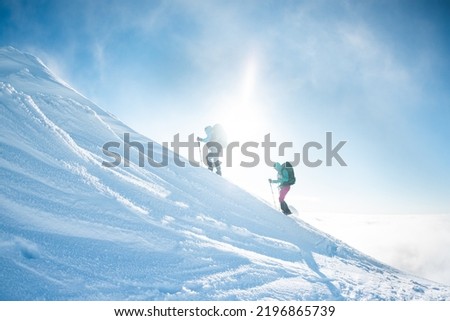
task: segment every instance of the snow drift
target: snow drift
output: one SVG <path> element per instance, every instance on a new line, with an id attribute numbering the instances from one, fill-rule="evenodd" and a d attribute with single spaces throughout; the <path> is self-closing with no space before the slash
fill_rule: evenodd
<path id="1" fill-rule="evenodd" d="M 300 217 L 286 217 L 238 187 L 203 168 L 178 167 L 171 160 L 166 167 L 137 166 L 137 154 L 129 167 L 120 166 L 109 168 L 102 166 L 105 156 L 102 151 L 103 143 L 110 141 L 122 142 L 124 133 L 130 133 L 131 140 L 146 143 L 151 140 L 134 131 L 81 95 L 51 73 L 39 59 L 12 48 L 0 48 L 0 178 L 0 276 L 2 281 L 0 300 L 325 300 L 446 300 L 450 298 L 450 288 L 400 272 L 366 256 L 303 222 Z M 155 143 L 153 152 L 156 158 L 161 157 L 162 148 Z"/>

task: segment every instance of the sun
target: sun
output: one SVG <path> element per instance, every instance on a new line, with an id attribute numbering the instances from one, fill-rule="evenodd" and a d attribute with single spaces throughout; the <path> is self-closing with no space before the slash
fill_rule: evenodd
<path id="1" fill-rule="evenodd" d="M 260 75 L 260 60 L 255 52 L 252 52 L 244 62 L 239 78 L 236 82 L 236 87 L 225 99 L 221 99 L 217 109 L 216 119 L 222 124 L 227 131 L 229 140 L 242 142 L 249 141 L 253 141 L 256 139 L 261 139 L 261 137 L 257 137 L 266 124 L 266 120 L 264 111 L 265 107 L 260 97 L 264 90 Z"/>

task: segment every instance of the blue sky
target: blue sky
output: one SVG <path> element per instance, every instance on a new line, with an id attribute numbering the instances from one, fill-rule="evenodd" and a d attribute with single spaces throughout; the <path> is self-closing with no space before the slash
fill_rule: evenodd
<path id="1" fill-rule="evenodd" d="M 186 137 L 193 132 L 200 135 L 207 124 L 219 122 L 224 124 L 231 139 L 261 142 L 267 132 L 278 142 L 292 141 L 297 153 L 306 142 L 315 141 L 325 144 L 325 132 L 332 132 L 334 141 L 348 141 L 340 153 L 349 166 L 309 168 L 301 165 L 296 168 L 298 182 L 288 196 L 288 200 L 303 211 L 410 213 L 450 213 L 450 91 L 450 58 L 449 23 L 450 5 L 448 1 L 101 1 L 4 1 L 0 3 L 0 45 L 10 45 L 38 56 L 53 70 L 80 92 L 140 132 L 157 141 L 171 141 L 176 132 Z M 275 173 L 262 164 L 255 169 L 230 168 L 225 170 L 225 176 L 269 201 L 271 196 L 266 180 Z M 286 158 L 274 155 L 273 160 L 282 161 Z M 324 157 L 322 150 L 311 156 Z"/>

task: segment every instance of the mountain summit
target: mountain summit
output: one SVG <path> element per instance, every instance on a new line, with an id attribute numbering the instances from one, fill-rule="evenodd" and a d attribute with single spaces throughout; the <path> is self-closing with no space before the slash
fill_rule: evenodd
<path id="1" fill-rule="evenodd" d="M 203 168 L 176 166 L 171 156 L 166 167 L 138 166 L 138 155 L 133 156 L 129 166 L 106 167 L 101 164 L 107 159 L 101 147 L 107 142 L 117 142 L 123 146 L 125 132 L 134 141 L 147 145 L 151 140 L 137 133 L 81 95 L 53 74 L 38 58 L 9 47 L 0 49 L 0 178 L 0 256 L 0 300 L 328 300 L 450 300 L 449 287 L 409 275 L 378 262 L 303 222 L 300 216 L 286 217 L 243 190 Z M 151 146 L 155 159 L 163 156 L 163 148 L 156 143 Z"/>

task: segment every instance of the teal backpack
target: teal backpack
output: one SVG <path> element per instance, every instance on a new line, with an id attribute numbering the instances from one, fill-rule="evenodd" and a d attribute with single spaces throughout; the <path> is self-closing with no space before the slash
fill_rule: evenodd
<path id="1" fill-rule="evenodd" d="M 296 181 L 295 174 L 294 175 L 294 170 L 290 162 L 285 162 L 282 166 L 282 168 L 284 168 L 287 170 L 289 179 L 288 180 L 284 185 L 294 185 Z"/>

